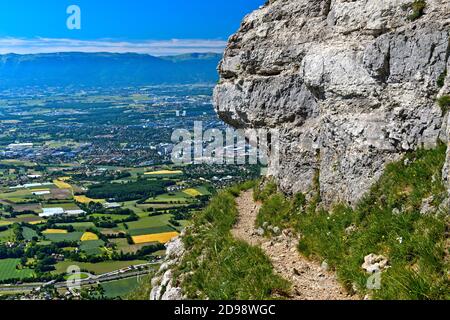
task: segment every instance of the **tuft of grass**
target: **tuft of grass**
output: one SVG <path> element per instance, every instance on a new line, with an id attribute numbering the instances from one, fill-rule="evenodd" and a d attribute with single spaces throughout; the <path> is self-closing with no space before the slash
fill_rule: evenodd
<path id="1" fill-rule="evenodd" d="M 257 201 L 264 201 L 274 194 L 277 193 L 277 184 L 272 180 L 268 180 L 265 184 L 263 188 L 260 188 L 258 184 L 255 185 L 253 189 L 254 193 L 254 200 Z"/>
<path id="2" fill-rule="evenodd" d="M 450 299 L 450 284 L 447 273 L 450 267 L 446 255 L 446 231 L 449 227 L 449 218 L 445 213 L 436 211 L 434 215 L 421 215 L 420 210 L 423 199 L 433 196 L 432 204 L 437 208 L 448 195 L 440 177 L 445 159 L 446 146 L 442 144 L 433 150 L 419 150 L 404 156 L 409 161 L 400 161 L 388 165 L 384 174 L 354 209 L 340 203 L 330 210 L 319 209 L 308 210 L 309 205 L 305 204 L 304 197 L 299 197 L 289 200 L 278 194 L 268 198 L 260 213 L 264 220 L 272 219 L 270 223 L 294 226 L 301 236 L 298 246 L 300 252 L 311 259 L 326 260 L 336 271 L 339 279 L 350 293 L 355 287 L 361 295 L 369 293 L 376 299 Z M 381 289 L 370 291 L 366 286 L 369 276 L 361 267 L 365 256 L 372 253 L 381 254 L 389 259 L 390 267 L 382 275 Z M 274 217 L 278 211 L 281 217 Z"/>
<path id="3" fill-rule="evenodd" d="M 256 227 L 262 227 L 266 223 L 274 227 L 278 227 L 281 229 L 291 228 L 295 223 L 298 217 L 297 217 L 300 212 L 304 210 L 307 203 L 304 195 L 300 193 L 295 195 L 293 199 L 289 200 L 282 193 L 277 193 L 267 198 L 264 202 L 258 214 L 256 222 Z"/>
<path id="4" fill-rule="evenodd" d="M 235 201 L 235 197 L 243 190 L 253 187 L 254 183 L 248 183 L 243 185 L 233 187 L 220 193 L 212 199 L 208 207 L 194 217 L 194 227 L 188 231 L 184 239 L 185 245 L 189 250 L 175 272 L 179 275 L 188 275 L 182 283 L 183 289 L 190 299 L 238 300 L 270 299 L 277 293 L 286 293 L 289 289 L 288 283 L 280 277 L 274 274 L 270 261 L 260 248 L 251 246 L 244 242 L 235 240 L 232 236 L 230 231 L 236 221 L 238 214 Z"/>
<path id="5" fill-rule="evenodd" d="M 152 289 L 151 284 L 152 277 L 154 276 L 154 272 L 142 278 L 142 280 L 139 284 L 138 287 L 124 297 L 125 300 L 142 301 L 149 300 L 150 298 L 150 294 Z"/>
<path id="6" fill-rule="evenodd" d="M 444 95 L 444 96 L 439 97 L 437 101 L 439 106 L 444 114 L 450 109 L 450 96 L 448 95 Z"/>
<path id="7" fill-rule="evenodd" d="M 438 77 L 437 81 L 437 85 L 440 89 L 441 88 L 444 86 L 446 77 L 447 77 L 447 70 L 446 70 Z"/>
<path id="8" fill-rule="evenodd" d="M 417 20 L 418 19 L 424 15 L 424 11 L 427 5 L 426 1 L 424 0 L 415 0 L 408 6 L 412 9 L 412 13 L 408 16 L 408 20 L 413 21 Z"/>

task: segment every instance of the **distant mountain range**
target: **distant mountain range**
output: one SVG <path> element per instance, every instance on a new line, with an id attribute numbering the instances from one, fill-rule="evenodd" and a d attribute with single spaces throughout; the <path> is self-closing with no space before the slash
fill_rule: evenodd
<path id="1" fill-rule="evenodd" d="M 74 85 L 97 86 L 117 86 L 140 85 L 204 83 L 218 81 L 217 66 L 221 58 L 221 54 L 208 53 L 186 54 L 178 56 L 162 57 L 157 57 L 149 55 L 130 53 L 125 54 L 103 53 L 60 53 L 25 55 L 9 54 L 0 56 L 0 88 L 27 86 L 67 86 Z"/>

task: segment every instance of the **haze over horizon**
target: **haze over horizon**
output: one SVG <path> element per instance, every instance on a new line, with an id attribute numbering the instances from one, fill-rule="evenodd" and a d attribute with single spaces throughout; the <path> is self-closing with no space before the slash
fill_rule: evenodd
<path id="1" fill-rule="evenodd" d="M 206 1 L 200 0 L 185 1 L 177 0 L 167 2 L 136 0 L 131 3 L 120 0 L 104 1 L 70 0 L 47 0 L 39 1 L 19 0 L 12 3 L 0 2 L 0 54 L 14 53 L 19 54 L 53 53 L 58 52 L 98 52 L 121 53 L 142 53 L 156 56 L 175 55 L 189 53 L 222 53 L 228 38 L 238 28 L 243 16 L 262 5 L 265 0 L 231 0 L 227 1 L 215 0 Z M 67 7 L 74 4 L 81 8 L 81 30 L 69 30 L 65 24 L 69 15 L 66 13 Z"/>

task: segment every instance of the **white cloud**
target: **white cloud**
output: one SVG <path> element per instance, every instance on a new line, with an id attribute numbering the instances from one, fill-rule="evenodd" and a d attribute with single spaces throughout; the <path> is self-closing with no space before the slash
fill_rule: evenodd
<path id="1" fill-rule="evenodd" d="M 19 54 L 53 53 L 56 52 L 97 52 L 126 53 L 131 52 L 158 56 L 165 55 L 174 55 L 193 52 L 202 53 L 209 52 L 222 53 L 226 45 L 226 41 L 216 40 L 192 39 L 155 40 L 135 41 L 122 41 L 109 39 L 91 40 L 83 40 L 55 38 L 36 38 L 32 39 L 10 38 L 0 38 L 0 54 L 14 53 Z"/>

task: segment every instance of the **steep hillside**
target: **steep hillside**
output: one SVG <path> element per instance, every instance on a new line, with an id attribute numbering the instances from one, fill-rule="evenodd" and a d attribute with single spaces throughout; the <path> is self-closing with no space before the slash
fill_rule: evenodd
<path id="1" fill-rule="evenodd" d="M 232 125 L 241 128 L 277 128 L 280 133 L 280 166 L 271 165 L 270 174 L 274 176 L 282 190 L 288 193 L 312 192 L 315 178 L 319 180 L 321 199 L 327 206 L 337 201 L 355 204 L 381 176 L 387 163 L 400 159 L 407 152 L 422 147 L 435 147 L 439 140 L 449 141 L 446 126 L 450 97 L 450 63 L 449 58 L 450 2 L 446 0 L 407 0 L 389 1 L 367 0 L 274 0 L 245 18 L 238 32 L 231 37 L 219 69 L 221 80 L 215 91 L 215 105 L 221 118 Z M 448 180 L 449 154 L 443 177 Z"/>

